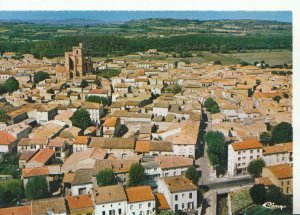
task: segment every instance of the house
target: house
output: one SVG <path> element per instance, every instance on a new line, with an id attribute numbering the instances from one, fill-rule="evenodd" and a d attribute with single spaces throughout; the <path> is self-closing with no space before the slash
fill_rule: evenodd
<path id="1" fill-rule="evenodd" d="M 285 164 L 281 164 L 279 165 L 270 166 L 266 167 L 263 167 L 262 173 L 262 177 L 268 177 L 271 182 L 276 186 L 280 188 L 282 192 L 286 195 L 292 195 L 293 193 L 293 168 L 289 165 Z"/>
<path id="2" fill-rule="evenodd" d="M 60 159 L 61 159 L 63 162 L 65 158 L 68 157 L 71 152 L 71 148 L 68 144 L 66 140 L 66 139 L 60 137 L 56 137 L 56 138 L 49 140 L 47 147 L 55 151 L 55 158 Z"/>
<path id="3" fill-rule="evenodd" d="M 197 207 L 197 186 L 192 183 L 193 182 L 183 176 L 174 176 L 170 177 L 158 178 L 158 192 L 163 194 L 165 197 L 171 209 L 171 210 L 176 212 L 180 210 L 186 212 L 195 210 Z"/>
<path id="4" fill-rule="evenodd" d="M 44 165 L 51 164 L 51 162 L 55 157 L 55 151 L 49 148 L 44 148 L 46 149 L 40 149 L 26 164 L 25 162 L 25 167 L 28 168 L 32 168 L 44 166 Z"/>
<path id="5" fill-rule="evenodd" d="M 83 169 L 85 168 L 89 169 L 93 169 L 95 165 L 96 160 L 101 160 L 105 158 L 106 156 L 106 150 L 99 148 L 88 148 L 86 151 L 82 151 L 72 154 L 65 160 L 63 165 L 62 166 L 62 172 L 65 173 L 74 172 L 79 169 Z"/>
<path id="6" fill-rule="evenodd" d="M 72 196 L 76 196 L 86 194 L 90 194 L 93 187 L 92 175 L 93 171 L 92 169 L 79 169 L 75 171 L 74 179 L 71 185 L 71 190 Z"/>
<path id="7" fill-rule="evenodd" d="M 293 145 L 290 141 L 290 143 L 287 143 L 277 144 L 273 146 L 269 146 L 263 147 L 263 160 L 265 161 L 266 165 L 266 166 L 270 166 L 282 164 L 288 164 L 292 165 L 293 161 Z"/>
<path id="8" fill-rule="evenodd" d="M 158 102 L 160 103 L 156 103 L 153 107 L 153 115 L 158 116 L 165 116 L 163 117 L 167 116 L 169 109 L 169 105 L 168 103 Z"/>
<path id="9" fill-rule="evenodd" d="M 95 185 L 96 183 L 96 175 L 101 171 L 107 169 L 112 169 L 115 175 L 116 181 L 121 184 L 125 184 L 128 182 L 129 176 L 129 170 L 131 166 L 139 161 L 138 157 L 132 157 L 134 158 L 126 159 L 120 159 L 116 158 L 112 159 L 107 159 L 97 160 L 93 168 L 94 169 L 93 176 L 93 180 Z"/>
<path id="10" fill-rule="evenodd" d="M 31 131 L 31 127 L 24 122 L 19 122 L 21 123 L 14 124 L 6 127 L 6 131 L 12 135 L 16 138 L 17 138 L 18 142 L 21 138 L 27 138 L 29 134 Z"/>
<path id="11" fill-rule="evenodd" d="M 88 146 L 90 142 L 90 137 L 88 136 L 78 136 L 73 143 L 72 148 L 73 146 L 73 153 L 82 151 L 87 150 Z"/>
<path id="12" fill-rule="evenodd" d="M 247 168 L 250 162 L 257 159 L 262 158 L 263 148 L 263 147 L 256 137 L 252 139 L 250 139 L 239 142 L 231 143 L 233 144 L 228 145 L 228 174 L 232 176 L 234 175 L 238 175 L 247 172 Z"/>
<path id="13" fill-rule="evenodd" d="M 94 204 L 91 195 L 79 195 L 77 196 L 66 196 L 66 201 L 69 209 L 68 214 L 72 215 L 85 214 L 93 214 L 94 212 Z"/>
<path id="14" fill-rule="evenodd" d="M 114 88 L 114 92 L 122 93 L 126 94 L 131 92 L 131 86 L 125 83 L 118 83 L 113 86 Z"/>
<path id="15" fill-rule="evenodd" d="M 178 156 L 158 156 L 154 158 L 155 162 L 157 162 L 159 166 L 162 171 L 161 177 L 176 176 L 184 175 L 186 171 L 189 167 L 193 166 L 193 158 L 184 157 Z"/>
<path id="16" fill-rule="evenodd" d="M 109 117 L 108 116 L 102 125 L 103 131 L 103 137 L 107 138 L 114 137 L 118 135 L 121 129 L 120 118 L 116 117 Z"/>
<path id="17" fill-rule="evenodd" d="M 90 102 L 83 102 L 81 107 L 86 110 L 87 110 L 90 115 L 90 116 L 92 123 L 96 124 L 100 124 L 100 119 L 104 113 L 103 105 L 98 103 Z"/>
<path id="18" fill-rule="evenodd" d="M 88 92 L 87 96 L 94 96 L 103 97 L 109 99 L 109 94 L 107 90 L 103 89 L 92 89 Z"/>
<path id="19" fill-rule="evenodd" d="M 54 197 L 56 198 L 52 198 L 37 200 L 31 202 L 32 212 L 32 214 L 42 214 L 61 215 L 67 215 L 67 210 L 65 202 L 65 199 L 62 197 Z"/>
<path id="20" fill-rule="evenodd" d="M 17 139 L 15 137 L 8 133 L 3 131 L 0 131 L 0 153 L 13 153 L 11 152 L 16 151 L 17 145 Z"/>
<path id="21" fill-rule="evenodd" d="M 46 146 L 48 143 L 48 138 L 42 138 L 36 137 L 38 138 L 32 137 L 34 138 L 22 138 L 19 142 L 17 146 L 18 150 L 18 152 L 27 151 L 25 150 L 35 151 L 37 150 L 46 148 Z"/>
<path id="22" fill-rule="evenodd" d="M 136 187 L 130 187 L 125 189 L 126 191 L 127 197 L 127 199 L 128 197 L 126 214 L 131 215 L 139 214 L 143 214 L 147 215 L 154 214 L 155 204 L 155 198 L 150 187 L 151 186 L 138 186 Z"/>
<path id="23" fill-rule="evenodd" d="M 122 215 L 126 213 L 127 205 L 127 197 L 124 189 L 122 185 L 110 185 L 112 186 L 107 186 L 99 187 L 95 188 L 94 193 L 95 208 L 95 212 L 96 214 L 105 215 L 109 215 L 113 214 L 118 215 Z"/>
<path id="24" fill-rule="evenodd" d="M 42 124 L 49 121 L 54 119 L 54 118 L 58 113 L 58 111 L 57 106 L 43 104 L 37 108 L 37 122 L 40 124 Z"/>
<path id="25" fill-rule="evenodd" d="M 115 138 L 104 138 L 103 141 L 99 142 L 98 148 L 99 147 L 106 150 L 108 154 L 112 154 L 118 157 L 122 158 L 126 158 L 126 157 L 135 155 L 135 151 L 134 153 L 135 147 L 135 143 L 136 141 L 134 137 L 132 138 L 119 138 L 113 137 Z"/>
<path id="26" fill-rule="evenodd" d="M 21 169 L 25 167 L 25 164 L 39 151 L 37 150 L 35 151 L 29 150 L 25 151 L 22 151 L 19 158 L 19 168 L 21 168 Z"/>
<path id="27" fill-rule="evenodd" d="M 142 140 L 138 140 L 137 142 L 136 140 L 135 152 L 138 154 L 149 155 L 153 156 L 164 155 L 173 155 L 173 146 L 172 142 L 164 141 L 156 141 Z"/>

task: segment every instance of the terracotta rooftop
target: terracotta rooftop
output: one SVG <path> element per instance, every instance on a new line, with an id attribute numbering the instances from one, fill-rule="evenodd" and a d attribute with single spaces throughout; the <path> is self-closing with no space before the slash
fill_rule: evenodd
<path id="1" fill-rule="evenodd" d="M 276 178 L 280 179 L 284 179 L 293 178 L 293 168 L 289 165 L 286 164 L 282 165 L 277 165 L 265 167 L 266 168 L 267 168 L 273 173 Z"/>
<path id="2" fill-rule="evenodd" d="M 63 183 L 70 183 L 71 184 L 72 183 L 74 179 L 75 173 L 71 172 L 69 173 L 65 173 L 63 179 Z"/>
<path id="3" fill-rule="evenodd" d="M 94 196 L 95 200 L 95 204 L 101 204 L 110 203 L 114 202 L 127 201 L 127 197 L 124 189 L 122 185 L 118 184 L 119 185 L 105 186 L 95 188 Z"/>
<path id="4" fill-rule="evenodd" d="M 262 184 L 266 186 L 269 186 L 274 184 L 270 181 L 269 177 L 260 177 L 255 179 L 256 184 Z"/>
<path id="5" fill-rule="evenodd" d="M 103 124 L 103 127 L 115 127 L 117 122 L 118 117 L 110 117 L 108 118 L 107 118 Z"/>
<path id="6" fill-rule="evenodd" d="M 231 144 L 233 148 L 235 151 L 242 150 L 253 149 L 262 148 L 262 146 L 260 142 L 259 143 L 258 139 L 254 138 L 252 139 L 250 139 L 240 142 L 233 143 Z"/>
<path id="7" fill-rule="evenodd" d="M 278 153 L 291 152 L 293 150 L 293 146 L 292 142 L 288 143 L 277 144 L 273 146 L 269 146 L 263 147 L 263 154 L 273 154 Z"/>
<path id="8" fill-rule="evenodd" d="M 0 215 L 31 215 L 31 206 L 29 205 L 25 205 L 27 206 L 21 206 L 5 208 L 1 208 L 0 211 Z"/>
<path id="9" fill-rule="evenodd" d="M 15 137 L 8 133 L 3 131 L 0 131 L 0 145 L 9 145 L 13 143 L 17 140 Z"/>
<path id="10" fill-rule="evenodd" d="M 193 164 L 193 158 L 184 157 L 180 156 L 157 156 L 156 155 L 155 160 L 159 165 L 161 168 L 162 169 L 179 168 L 192 166 Z"/>
<path id="11" fill-rule="evenodd" d="M 139 186 L 135 187 L 132 187 L 126 188 L 126 192 L 128 200 L 128 203 L 142 202 L 147 201 L 154 201 L 155 199 L 151 189 L 150 186 Z"/>
<path id="12" fill-rule="evenodd" d="M 197 190 L 197 186 L 193 184 L 190 180 L 183 176 L 174 176 L 170 177 L 166 177 L 161 179 L 164 180 L 170 192 L 173 193 L 187 191 L 192 191 Z"/>
<path id="13" fill-rule="evenodd" d="M 159 193 L 154 193 L 157 204 L 155 205 L 157 206 L 159 210 L 166 210 L 170 209 L 169 205 L 164 195 L 165 194 Z"/>
<path id="14" fill-rule="evenodd" d="M 79 209 L 91 207 L 94 207 L 94 204 L 90 195 L 79 195 L 77 196 L 67 196 L 66 199 L 68 205 L 70 210 L 75 209 Z"/>
<path id="15" fill-rule="evenodd" d="M 55 154 L 55 150 L 54 152 L 53 150 L 49 148 L 44 148 L 46 149 L 42 149 L 35 154 L 29 161 L 29 163 L 34 162 L 36 162 L 44 164 Z"/>
<path id="16" fill-rule="evenodd" d="M 88 144 L 90 140 L 89 136 L 78 136 L 77 138 L 76 136 L 75 142 L 74 140 L 73 144 L 82 145 L 88 145 Z"/>
<path id="17" fill-rule="evenodd" d="M 65 199 L 62 197 L 55 197 L 57 198 L 52 198 L 37 200 L 32 202 L 32 214 L 40 215 L 45 214 L 47 214 L 48 211 L 51 211 L 56 214 L 66 214 L 67 211 L 65 203 Z"/>
<path id="18" fill-rule="evenodd" d="M 107 90 L 101 89 L 93 89 L 91 90 L 90 90 L 88 94 L 106 94 L 109 92 Z"/>
<path id="19" fill-rule="evenodd" d="M 73 183 L 72 181 L 72 185 L 80 185 L 92 183 L 92 176 L 93 170 L 91 169 L 78 169 L 75 173 Z"/>
<path id="20" fill-rule="evenodd" d="M 47 166 L 41 166 L 43 167 L 31 168 L 26 168 L 22 169 L 22 175 L 24 178 L 36 176 L 44 176 L 49 175 L 49 170 Z"/>
<path id="21" fill-rule="evenodd" d="M 46 145 L 48 142 L 48 138 L 44 138 L 34 137 L 32 138 L 23 138 L 19 141 L 18 146 L 34 145 Z"/>

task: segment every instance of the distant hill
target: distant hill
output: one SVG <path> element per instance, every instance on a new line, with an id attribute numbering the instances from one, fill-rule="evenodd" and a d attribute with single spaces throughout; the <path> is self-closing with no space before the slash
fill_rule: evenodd
<path id="1" fill-rule="evenodd" d="M 75 25 L 79 26 L 90 25 L 99 25 L 106 24 L 108 23 L 101 20 L 82 19 L 72 19 L 52 20 L 48 19 L 50 20 L 44 19 L 46 20 L 25 20 L 27 21 L 16 19 L 11 19 L 9 20 L 0 20 L 0 22 L 13 23 L 25 23 L 40 24 L 59 25 Z"/>

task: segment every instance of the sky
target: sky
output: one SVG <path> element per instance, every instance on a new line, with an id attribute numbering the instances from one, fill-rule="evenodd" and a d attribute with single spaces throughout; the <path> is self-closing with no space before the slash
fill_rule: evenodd
<path id="1" fill-rule="evenodd" d="M 37 20 L 55 20 L 78 19 L 82 19 L 95 20 L 102 21 L 107 23 L 118 22 L 125 22 L 134 19 L 159 18 L 189 19 L 206 20 L 234 19 L 245 19 L 268 20 L 272 20 L 284 22 L 292 22 L 292 12 L 288 11 L 0 11 L 0 20 Z"/>

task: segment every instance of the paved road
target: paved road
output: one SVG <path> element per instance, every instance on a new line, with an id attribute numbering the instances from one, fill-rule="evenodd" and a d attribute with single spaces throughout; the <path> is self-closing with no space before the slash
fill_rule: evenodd
<path id="1" fill-rule="evenodd" d="M 218 182 L 207 183 L 206 185 L 210 190 L 215 189 L 227 188 L 239 186 L 243 186 L 251 184 L 253 184 L 253 180 L 251 176 L 244 176 L 246 177 L 231 178 L 227 178 L 229 179 Z"/>

